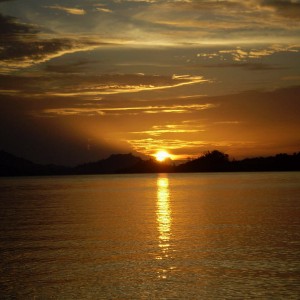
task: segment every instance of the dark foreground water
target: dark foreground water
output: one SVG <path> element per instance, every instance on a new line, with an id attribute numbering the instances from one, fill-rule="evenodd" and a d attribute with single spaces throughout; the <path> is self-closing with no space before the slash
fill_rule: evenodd
<path id="1" fill-rule="evenodd" d="M 0 299 L 300 299 L 300 173 L 182 174 L 53 177 L 41 178 L 0 178 Z"/>

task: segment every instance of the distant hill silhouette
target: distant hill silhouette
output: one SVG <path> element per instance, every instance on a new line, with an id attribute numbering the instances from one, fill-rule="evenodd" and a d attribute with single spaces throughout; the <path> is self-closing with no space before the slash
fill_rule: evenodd
<path id="1" fill-rule="evenodd" d="M 68 174 L 72 171 L 70 168 L 62 166 L 50 165 L 43 165 L 37 164 L 25 159 L 21 158 L 2 150 L 0 150 L 0 176 L 29 176 L 52 175 L 59 175 Z"/>
<path id="2" fill-rule="evenodd" d="M 229 156 L 217 150 L 215 150 L 211 152 L 207 152 L 202 156 L 194 160 L 184 163 L 180 165 L 176 168 L 176 171 L 181 172 L 214 172 L 229 171 L 230 167 Z"/>
<path id="3" fill-rule="evenodd" d="M 217 150 L 213 150 L 215 151 L 205 153 L 204 155 L 194 160 L 185 163 L 178 166 L 176 169 L 177 172 L 239 172 L 246 171 L 244 172 L 259 171 L 295 171 L 300 170 L 300 152 L 292 155 L 284 154 L 278 154 L 275 156 L 265 157 L 247 158 L 239 161 L 235 160 L 230 161 L 228 155 L 221 152 Z"/>
<path id="4" fill-rule="evenodd" d="M 291 155 L 285 154 L 278 154 L 274 156 L 266 157 L 247 158 L 239 161 L 232 161 L 230 165 L 230 170 L 233 171 L 300 171 L 300 152 Z"/>
<path id="5" fill-rule="evenodd" d="M 4 151 L 0 151 L 0 175 L 3 176 L 12 176 L 17 174 L 22 175 L 24 175 L 28 173 L 33 173 L 38 171 L 39 167 L 40 166 L 29 161 L 15 156 L 11 154 Z"/>
<path id="6" fill-rule="evenodd" d="M 146 173 L 197 172 L 241 172 L 264 171 L 300 171 L 300 152 L 291 155 L 285 154 L 278 154 L 274 156 L 266 157 L 247 158 L 242 160 L 230 160 L 228 155 L 217 150 L 207 152 L 203 155 L 195 159 L 181 164 L 177 166 L 170 160 L 163 162 L 158 162 L 153 159 L 144 160 L 131 154 L 114 154 L 105 159 L 80 165 L 72 168 L 68 167 L 53 165 L 41 165 L 13 155 L 4 151 L 0 151 L 0 176 L 32 176 L 55 175 L 69 175 L 92 174 L 106 174 L 129 173 Z"/>
<path id="7" fill-rule="evenodd" d="M 131 153 L 129 154 L 114 154 L 109 157 L 106 159 L 100 160 L 96 162 L 93 162 L 80 165 L 74 168 L 73 170 L 75 174 L 110 174 L 119 172 L 119 170 L 124 169 L 128 169 L 142 162 L 142 159 L 131 154 Z"/>

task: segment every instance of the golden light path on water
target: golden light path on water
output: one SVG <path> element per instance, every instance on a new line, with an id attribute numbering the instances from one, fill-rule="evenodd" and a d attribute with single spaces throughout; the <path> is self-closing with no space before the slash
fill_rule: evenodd
<path id="1" fill-rule="evenodd" d="M 162 252 L 156 258 L 157 260 L 161 260 L 169 258 L 170 241 L 171 231 L 171 225 L 172 221 L 170 203 L 169 181 L 167 175 L 161 174 L 157 179 L 157 209 L 156 213 L 157 217 L 157 224 L 159 236 L 159 246 Z M 165 279 L 167 270 L 162 268 L 162 275 L 159 275 L 160 278 Z"/>

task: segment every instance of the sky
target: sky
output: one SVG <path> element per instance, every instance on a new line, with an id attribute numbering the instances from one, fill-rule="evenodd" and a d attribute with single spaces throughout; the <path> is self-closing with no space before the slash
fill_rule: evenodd
<path id="1" fill-rule="evenodd" d="M 153 155 L 159 150 L 168 150 L 175 161 L 198 157 L 207 151 L 217 149 L 236 159 L 280 153 L 292 153 L 300 151 L 300 0 L 294 0 L 112 0 L 62 0 L 58 1 L 42 0 L 0 0 L 0 149 L 39 163 L 50 163 L 73 165 L 105 158 L 114 153 L 131 153 L 146 156 Z"/>

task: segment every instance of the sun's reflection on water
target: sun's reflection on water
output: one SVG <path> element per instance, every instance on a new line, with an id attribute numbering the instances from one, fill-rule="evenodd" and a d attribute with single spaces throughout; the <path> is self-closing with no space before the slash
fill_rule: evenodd
<path id="1" fill-rule="evenodd" d="M 161 254 L 156 259 L 161 259 L 169 257 L 170 240 L 171 232 L 171 224 L 172 220 L 171 215 L 170 203 L 169 181 L 167 175 L 160 175 L 157 179 L 157 209 L 156 213 L 157 217 L 157 223 L 159 235 L 159 246 L 161 250 Z"/>

